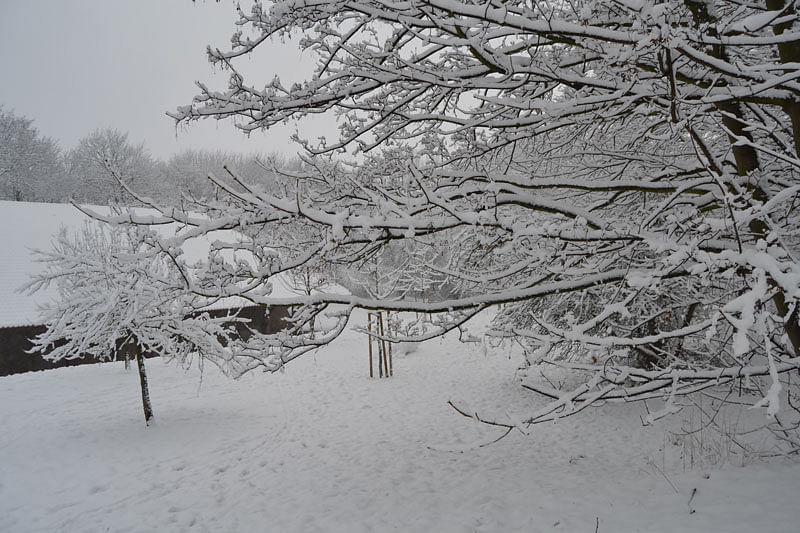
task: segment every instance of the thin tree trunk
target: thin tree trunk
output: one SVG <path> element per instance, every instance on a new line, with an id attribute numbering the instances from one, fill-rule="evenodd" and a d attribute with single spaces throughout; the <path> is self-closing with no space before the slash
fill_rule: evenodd
<path id="1" fill-rule="evenodd" d="M 784 321 L 784 329 L 796 356 L 800 356 L 800 318 L 797 307 L 791 313 L 783 291 L 778 291 L 773 299 L 777 311 Z M 735 102 L 723 102 L 715 105 L 723 113 L 722 122 L 733 135 L 752 140 L 752 135 L 747 129 L 747 123 L 740 105 Z M 758 154 L 752 146 L 737 144 L 735 139 L 731 138 L 731 147 L 739 175 L 744 176 L 761 167 Z M 795 152 L 800 156 L 800 104 L 793 100 L 782 107 L 791 122 L 795 144 Z M 708 4 L 697 0 L 686 0 L 686 5 L 691 9 L 698 24 L 711 24 L 714 20 L 708 9 Z M 788 63 L 800 60 L 800 47 L 794 42 L 785 42 L 777 46 L 779 56 L 782 63 Z M 769 231 L 769 225 L 763 220 L 755 218 L 749 222 L 749 228 L 753 235 L 753 239 L 765 238 Z M 758 185 L 751 185 L 753 199 L 763 203 L 768 200 L 767 194 Z M 772 11 L 783 10 L 789 0 L 766 0 L 766 7 Z M 713 45 L 709 51 L 713 57 L 728 60 L 723 44 Z M 778 36 L 789 27 L 789 23 L 775 26 L 774 33 Z M 787 14 L 794 14 L 794 7 L 789 7 Z M 769 278 L 770 285 L 776 286 L 775 281 Z"/>
<path id="2" fill-rule="evenodd" d="M 140 380 L 142 399 L 145 421 L 147 426 L 153 425 L 155 421 L 149 393 L 148 382 L 145 367 L 144 358 L 141 347 L 138 343 L 134 341 L 134 346 L 138 368 Z"/>
<path id="3" fill-rule="evenodd" d="M 791 313 L 783 292 L 778 292 L 775 297 L 774 301 L 779 314 L 783 317 L 785 330 L 794 350 L 796 356 L 800 356 L 800 312 L 797 305 Z M 783 11 L 784 16 L 789 17 L 787 22 L 775 25 L 773 30 L 776 35 L 781 35 L 785 30 L 790 29 L 792 24 L 791 17 L 796 15 L 796 7 L 787 0 L 766 0 L 766 7 L 772 11 Z M 784 111 L 791 120 L 795 145 L 795 153 L 800 157 L 800 102 L 796 99 L 783 107 Z M 794 40 L 780 43 L 777 46 L 779 56 L 782 63 L 795 63 L 800 61 L 800 45 Z"/>

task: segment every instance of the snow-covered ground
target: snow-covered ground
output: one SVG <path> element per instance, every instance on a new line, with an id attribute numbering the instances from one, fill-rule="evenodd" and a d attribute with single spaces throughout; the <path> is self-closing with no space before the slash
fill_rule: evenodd
<path id="1" fill-rule="evenodd" d="M 498 434 L 455 413 L 445 402 L 457 399 L 487 414 L 524 411 L 543 401 L 521 390 L 513 377 L 520 360 L 450 340 L 434 341 L 407 355 L 395 357 L 393 379 L 368 379 L 366 341 L 350 332 L 331 346 L 291 364 L 282 375 L 253 374 L 233 383 L 209 367 L 203 376 L 150 359 L 149 369 L 157 426 L 144 427 L 136 373 L 114 363 L 71 368 L 0 378 L 0 532 L 200 531 L 219 532 L 409 531 L 464 532 L 542 531 L 599 532 L 655 531 L 794 532 L 800 530 L 800 466 L 785 462 L 684 471 L 679 446 L 671 445 L 666 426 L 641 427 L 639 406 L 605 407 L 536 428 L 527 436 L 515 432 L 492 446 L 478 447 Z"/>

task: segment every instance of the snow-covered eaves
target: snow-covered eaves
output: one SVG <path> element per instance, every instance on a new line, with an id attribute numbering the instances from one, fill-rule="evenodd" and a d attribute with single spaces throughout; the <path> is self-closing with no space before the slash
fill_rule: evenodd
<path id="1" fill-rule="evenodd" d="M 0 201 L 0 328 L 37 325 L 42 323 L 39 317 L 38 306 L 55 297 L 55 290 L 43 291 L 34 295 L 22 294 L 17 290 L 28 282 L 32 274 L 41 271 L 42 266 L 35 261 L 33 249 L 51 249 L 53 239 L 62 227 L 70 229 L 80 229 L 89 218 L 73 206 L 68 204 L 58 204 Z"/>

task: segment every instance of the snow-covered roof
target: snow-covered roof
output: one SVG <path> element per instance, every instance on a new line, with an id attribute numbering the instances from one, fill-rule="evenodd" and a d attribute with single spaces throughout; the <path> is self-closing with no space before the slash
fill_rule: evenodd
<path id="1" fill-rule="evenodd" d="M 38 307 L 56 297 L 55 287 L 40 291 L 33 295 L 16 292 L 19 288 L 28 282 L 32 274 L 41 271 L 42 265 L 35 261 L 33 250 L 46 250 L 51 248 L 53 239 L 62 228 L 72 231 L 81 229 L 90 218 L 72 205 L 62 204 L 0 201 L 0 328 L 24 326 L 41 324 Z M 194 261 L 203 257 L 208 243 L 193 243 L 191 250 L 187 249 L 183 252 Z M 274 296 L 285 297 L 292 295 L 284 283 L 274 283 Z M 214 303 L 211 308 L 230 306 L 230 301 Z M 91 207 L 95 211 L 100 213 L 109 212 L 107 207 Z"/>
<path id="2" fill-rule="evenodd" d="M 62 227 L 73 228 L 80 228 L 89 218 L 71 205 L 4 201 L 0 201 L 0 327 L 32 325 L 41 323 L 37 306 L 53 297 L 53 292 L 43 291 L 32 296 L 27 294 L 20 293 L 16 290 L 30 280 L 30 275 L 41 270 L 41 265 L 34 260 L 33 249 L 50 249 L 54 237 Z"/>

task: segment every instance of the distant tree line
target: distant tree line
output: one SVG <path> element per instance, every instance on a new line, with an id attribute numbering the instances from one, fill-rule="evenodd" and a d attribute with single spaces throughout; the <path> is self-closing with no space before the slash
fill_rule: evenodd
<path id="1" fill-rule="evenodd" d="M 239 175 L 254 179 L 265 174 L 265 170 L 271 166 L 292 167 L 300 164 L 275 155 L 249 154 L 202 150 L 185 150 L 164 160 L 154 157 L 143 143 L 136 144 L 130 140 L 127 133 L 114 129 L 98 129 L 83 137 L 73 149 L 63 150 L 56 141 L 41 134 L 31 120 L 0 106 L 0 200 L 40 202 L 66 202 L 72 200 L 82 203 L 101 205 L 117 204 L 136 205 L 142 203 L 126 190 L 126 186 L 141 196 L 158 198 L 159 202 L 180 205 L 187 199 L 193 202 L 214 198 L 218 189 L 209 177 L 229 177 L 225 167 Z"/>

